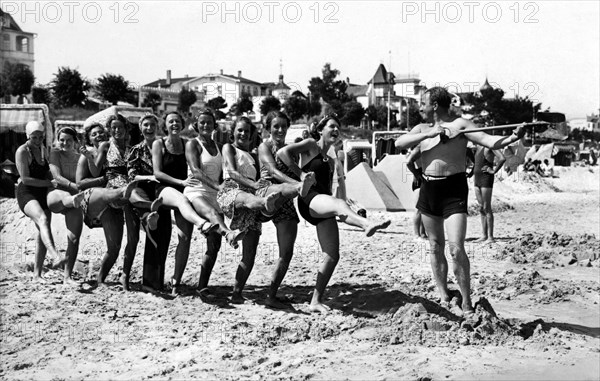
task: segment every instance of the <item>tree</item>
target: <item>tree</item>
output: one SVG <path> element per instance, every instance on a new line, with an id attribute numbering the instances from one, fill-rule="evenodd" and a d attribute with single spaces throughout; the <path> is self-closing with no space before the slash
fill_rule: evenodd
<path id="1" fill-rule="evenodd" d="M 292 121 L 298 120 L 308 113 L 308 102 L 306 98 L 302 93 L 298 92 L 293 92 L 286 100 L 283 105 L 285 111 Z"/>
<path id="2" fill-rule="evenodd" d="M 239 98 L 237 102 L 232 106 L 232 110 L 231 111 L 237 116 L 239 116 L 247 112 L 251 112 L 252 111 L 254 106 L 249 94 L 243 94 L 241 98 Z"/>
<path id="3" fill-rule="evenodd" d="M 30 93 L 35 80 L 35 78 L 32 72 L 27 65 L 21 64 L 13 64 L 7 61 L 4 66 L 1 78 L 2 86 L 0 92 L 4 95 L 8 94 L 19 97 L 19 103 L 22 103 L 23 96 Z"/>
<path id="4" fill-rule="evenodd" d="M 340 73 L 340 71 L 336 69 L 331 69 L 331 63 L 326 63 L 322 70 L 322 77 L 313 77 L 309 82 L 308 88 L 311 93 L 317 100 L 321 98 L 326 102 L 332 104 L 332 101 L 337 100 L 341 104 L 350 100 L 350 98 L 346 92 L 347 86 L 346 82 L 340 80 L 336 81 L 335 79 Z"/>
<path id="5" fill-rule="evenodd" d="M 307 115 L 310 117 L 320 115 L 322 110 L 322 106 L 319 100 L 319 99 L 312 97 L 309 93 L 309 99 L 307 103 Z"/>
<path id="6" fill-rule="evenodd" d="M 178 100 L 178 110 L 184 112 L 188 112 L 190 108 L 190 106 L 196 102 L 197 98 L 197 97 L 194 91 L 183 87 L 179 93 Z"/>
<path id="7" fill-rule="evenodd" d="M 465 103 L 472 105 L 472 109 L 469 113 L 474 115 L 473 122 L 481 124 L 499 125 L 519 123 L 533 120 L 533 113 L 541 108 L 541 103 L 534 106 L 534 102 L 526 98 L 517 97 L 513 99 L 503 99 L 504 92 L 501 88 L 491 89 L 485 89 L 479 94 L 475 93 L 466 95 L 465 99 Z"/>
<path id="8" fill-rule="evenodd" d="M 161 104 L 162 100 L 162 98 L 158 93 L 154 92 L 149 92 L 144 98 L 143 102 L 142 103 L 142 107 L 148 107 L 152 108 L 153 112 L 156 113 L 157 111 L 157 107 Z"/>
<path id="9" fill-rule="evenodd" d="M 355 101 L 348 101 L 342 105 L 343 113 L 343 117 L 341 118 L 341 122 L 346 125 L 350 125 L 359 126 L 362 119 L 364 117 L 365 111 L 363 107 L 359 102 Z"/>
<path id="10" fill-rule="evenodd" d="M 101 98 L 110 103 L 116 105 L 118 101 L 126 101 L 129 88 L 129 82 L 120 75 L 110 74 L 107 73 L 98 78 L 98 84 L 96 88 Z"/>
<path id="11" fill-rule="evenodd" d="M 32 87 L 31 91 L 33 103 L 40 104 L 50 104 L 52 99 L 51 97 L 50 90 L 44 87 Z"/>
<path id="12" fill-rule="evenodd" d="M 217 96 L 217 97 L 211 99 L 207 102 L 207 106 L 212 109 L 216 111 L 227 107 L 227 104 L 225 100 L 221 96 Z"/>
<path id="13" fill-rule="evenodd" d="M 281 103 L 279 99 L 275 97 L 271 96 L 266 96 L 268 97 L 264 98 L 260 105 L 260 111 L 262 115 L 266 115 L 271 111 L 279 111 L 281 108 Z"/>
<path id="14" fill-rule="evenodd" d="M 81 106 L 87 97 L 86 92 L 90 87 L 88 81 L 82 78 L 81 74 L 75 69 L 71 69 L 67 67 L 59 67 L 58 71 L 55 76 L 52 82 L 52 89 L 54 94 L 54 98 L 58 107 L 63 108 L 75 106 Z"/>
<path id="15" fill-rule="evenodd" d="M 416 104 L 410 103 L 408 113 L 409 113 L 408 128 L 406 124 L 407 120 L 406 119 L 406 110 L 402 111 L 400 118 L 399 128 L 402 130 L 411 129 L 422 122 L 422 118 L 420 113 L 419 108 Z"/>

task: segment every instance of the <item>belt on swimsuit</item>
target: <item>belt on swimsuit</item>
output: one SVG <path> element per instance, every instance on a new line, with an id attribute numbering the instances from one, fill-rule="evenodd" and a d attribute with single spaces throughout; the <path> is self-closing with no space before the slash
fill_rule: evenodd
<path id="1" fill-rule="evenodd" d="M 463 172 L 458 172 L 460 173 L 456 173 L 446 176 L 440 176 L 423 174 L 423 178 L 427 181 L 433 181 L 440 180 L 444 180 L 449 178 L 460 174 L 464 174 L 467 175 Z"/>

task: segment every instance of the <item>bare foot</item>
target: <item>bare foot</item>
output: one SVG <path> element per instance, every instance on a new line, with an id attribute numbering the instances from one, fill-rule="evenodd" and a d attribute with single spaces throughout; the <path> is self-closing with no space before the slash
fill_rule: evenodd
<path id="1" fill-rule="evenodd" d="M 276 210 L 276 201 L 281 197 L 281 193 L 279 192 L 275 192 L 271 194 L 264 198 L 264 214 L 268 216 L 270 216 L 274 214 Z"/>
<path id="2" fill-rule="evenodd" d="M 265 301 L 265 305 L 274 309 L 280 309 L 282 310 L 286 309 L 290 309 L 291 306 L 282 302 L 275 297 L 268 296 L 266 300 Z"/>
<path id="3" fill-rule="evenodd" d="M 379 222 L 375 223 L 376 222 L 371 222 L 365 230 L 365 233 L 367 237 L 369 237 L 373 235 L 377 230 L 385 229 L 386 228 L 391 224 L 391 220 L 390 219 Z"/>
<path id="4" fill-rule="evenodd" d="M 49 283 L 48 280 L 47 280 L 41 276 L 37 276 L 37 275 L 33 277 L 32 280 L 33 283 L 41 284 L 45 284 Z"/>
<path id="5" fill-rule="evenodd" d="M 130 291 L 129 282 L 129 277 L 125 274 L 121 274 L 120 278 L 120 282 L 122 286 L 123 291 L 127 292 Z"/>
<path id="6" fill-rule="evenodd" d="M 65 257 L 58 257 L 51 261 L 50 266 L 50 268 L 55 269 L 62 269 L 67 262 L 67 258 Z"/>
<path id="7" fill-rule="evenodd" d="M 317 312 L 322 314 L 326 314 L 330 312 L 331 309 L 327 306 L 321 303 L 317 302 L 318 303 L 311 303 L 311 305 L 309 307 L 309 311 L 313 312 Z"/>
<path id="8" fill-rule="evenodd" d="M 314 185 L 316 181 L 314 177 L 314 173 L 310 172 L 312 173 L 307 174 L 300 182 L 298 192 L 300 197 L 305 197 L 308 193 L 312 186 L 313 185 Z"/>
<path id="9" fill-rule="evenodd" d="M 239 247 L 238 241 L 242 240 L 245 236 L 245 232 L 241 231 L 238 229 L 229 231 L 226 235 L 225 235 L 227 243 L 234 249 L 238 249 Z"/>
<path id="10" fill-rule="evenodd" d="M 150 210 L 152 211 L 150 212 L 157 212 L 159 209 L 163 204 L 163 199 L 164 198 L 160 197 L 158 198 L 152 202 Z"/>
<path id="11" fill-rule="evenodd" d="M 230 302 L 233 304 L 244 304 L 245 300 L 242 296 L 241 293 L 234 292 L 231 297 Z"/>
<path id="12" fill-rule="evenodd" d="M 131 182 L 126 186 L 124 187 L 123 192 L 123 199 L 128 200 L 133 190 L 137 187 L 138 181 L 135 180 Z"/>
<path id="13" fill-rule="evenodd" d="M 75 287 L 79 287 L 81 283 L 69 277 L 67 277 L 63 279 L 63 284 L 64 286 Z"/>
<path id="14" fill-rule="evenodd" d="M 199 229 L 202 235 L 203 234 L 206 238 L 210 233 L 214 232 L 219 229 L 219 225 L 215 223 L 213 224 L 212 224 L 209 222 L 204 222 L 203 224 L 199 226 Z"/>
<path id="15" fill-rule="evenodd" d="M 480 243 L 484 242 L 488 240 L 488 237 L 486 236 L 484 236 L 479 238 L 474 241 L 476 243 Z"/>

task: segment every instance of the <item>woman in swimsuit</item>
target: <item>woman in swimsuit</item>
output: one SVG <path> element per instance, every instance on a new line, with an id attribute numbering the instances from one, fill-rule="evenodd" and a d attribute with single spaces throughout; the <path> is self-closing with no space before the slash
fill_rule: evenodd
<path id="1" fill-rule="evenodd" d="M 184 194 L 198 213 L 210 217 L 210 221 L 218 224 L 219 229 L 206 235 L 207 249 L 202 261 L 198 289 L 202 293 L 206 292 L 210 276 L 215 263 L 218 252 L 221 247 L 221 235 L 225 236 L 227 241 L 234 249 L 238 248 L 238 240 L 242 239 L 244 233 L 239 230 L 231 230 L 225 225 L 224 216 L 217 202 L 217 195 L 220 188 L 223 166 L 223 159 L 219 149 L 212 137 L 217 122 L 212 112 L 205 110 L 198 115 L 194 128 L 199 134 L 197 138 L 189 140 L 186 144 L 186 157 L 189 169 L 189 177 L 199 180 L 199 185 L 185 187 Z"/>
<path id="2" fill-rule="evenodd" d="M 285 113 L 274 111 L 267 114 L 265 128 L 270 133 L 270 137 L 258 147 L 258 153 L 260 164 L 260 173 L 263 186 L 256 194 L 262 194 L 274 184 L 289 184 L 299 190 L 305 184 L 306 193 L 314 183 L 314 175 L 302 172 L 300 177 L 296 176 L 276 155 L 279 149 L 284 148 L 287 131 L 290 125 L 290 119 Z M 276 297 L 277 292 L 287 272 L 293 253 L 294 244 L 296 239 L 299 220 L 292 198 L 284 198 L 283 204 L 278 210 L 277 214 L 273 216 L 272 221 L 276 227 L 279 252 L 279 258 L 272 276 L 266 303 L 270 307 L 283 309 L 289 307 Z"/>
<path id="3" fill-rule="evenodd" d="M 200 181 L 194 178 L 188 178 L 188 170 L 185 152 L 185 141 L 179 135 L 184 125 L 184 118 L 177 112 L 170 112 L 165 115 L 163 129 L 167 136 L 154 142 L 152 147 L 153 169 L 154 176 L 160 182 L 156 188 L 156 197 L 162 198 L 163 205 L 174 209 L 178 238 L 178 243 L 175 255 L 175 263 L 174 274 L 171 280 L 172 292 L 177 294 L 189 255 L 193 225 L 198 226 L 204 235 L 219 229 L 219 225 L 215 223 L 209 223 L 206 215 L 199 215 L 188 200 L 183 194 L 185 186 L 198 186 Z"/>
<path id="4" fill-rule="evenodd" d="M 46 150 L 43 144 L 44 138 L 44 127 L 36 121 L 29 121 L 26 126 L 27 142 L 18 148 L 15 155 L 16 166 L 20 177 L 20 181 L 17 187 L 16 196 L 20 210 L 28 217 L 33 220 L 38 231 L 34 270 L 34 280 L 44 282 L 41 274 L 47 250 L 55 260 L 60 258 L 55 246 L 50 227 L 51 219 L 51 213 L 48 207 L 46 197 L 48 188 L 55 188 L 59 184 L 51 178 Z"/>
<path id="5" fill-rule="evenodd" d="M 231 219 L 230 229 L 239 229 L 246 232 L 242 247 L 242 258 L 236 273 L 236 279 L 231 299 L 232 303 L 240 304 L 244 302 L 242 291 L 254 265 L 255 258 L 261 230 L 261 222 L 265 220 L 258 217 L 260 213 L 271 217 L 277 209 L 279 200 L 285 197 L 294 197 L 299 193 L 301 186 L 294 186 L 290 184 L 277 184 L 270 187 L 267 196 L 262 197 L 255 194 L 263 185 L 258 176 L 257 158 L 249 152 L 251 144 L 251 138 L 256 128 L 247 117 L 240 117 L 234 126 L 231 135 L 231 143 L 225 144 L 223 148 L 224 168 L 224 184 L 217 196 L 217 200 L 225 215 Z"/>
<path id="6" fill-rule="evenodd" d="M 50 154 L 50 170 L 54 179 L 57 183 L 58 187 L 49 191 L 47 198 L 47 203 L 50 210 L 54 213 L 60 213 L 65 215 L 65 222 L 67 229 L 67 246 L 66 257 L 67 261 L 64 270 L 64 284 L 78 285 L 79 283 L 72 279 L 72 271 L 76 260 L 79 247 L 79 241 L 82 230 L 83 220 L 83 215 L 79 208 L 85 193 L 76 193 L 79 191 L 76 181 L 76 174 L 77 164 L 81 154 L 76 150 L 75 145 L 77 141 L 77 133 L 72 127 L 65 127 L 58 131 L 57 138 L 56 149 L 53 149 Z"/>
<path id="7" fill-rule="evenodd" d="M 107 244 L 107 251 L 102 260 L 97 279 L 99 285 L 105 284 L 106 277 L 117 260 L 123 235 L 123 212 L 125 212 L 125 221 L 128 226 L 128 242 L 125 251 L 125 257 L 135 256 L 134 241 L 129 235 L 134 230 L 129 228 L 132 224 L 133 212 L 127 201 L 136 185 L 136 182 L 128 182 L 125 157 L 127 150 L 126 144 L 128 137 L 128 123 L 122 115 L 112 115 L 107 118 L 106 125 L 112 136 L 108 141 L 101 142 L 98 147 L 96 157 L 86 152 L 87 163 L 92 177 L 98 178 L 103 172 L 106 179 L 106 189 L 95 188 L 87 190 L 84 199 L 83 208 L 88 217 L 99 219 L 103 228 Z"/>
<path id="8" fill-rule="evenodd" d="M 329 156 L 328 152 L 332 146 L 340 137 L 340 122 L 335 114 L 329 114 L 316 125 L 313 137 L 284 147 L 278 151 L 277 155 L 298 178 L 305 172 L 314 172 L 316 182 L 306 196 L 298 199 L 298 208 L 300 213 L 306 221 L 316 226 L 319 242 L 322 250 L 325 255 L 325 259 L 319 271 L 310 307 L 310 311 L 325 313 L 330 309 L 323 304 L 323 294 L 339 259 L 339 232 L 335 216 L 347 224 L 361 228 L 365 231 L 367 237 L 372 236 L 377 230 L 386 228 L 391 224 L 390 220 L 375 222 L 362 217 L 352 211 L 345 201 L 331 196 L 332 179 L 335 166 L 334 162 L 335 158 Z M 300 167 L 293 159 L 300 155 Z"/>

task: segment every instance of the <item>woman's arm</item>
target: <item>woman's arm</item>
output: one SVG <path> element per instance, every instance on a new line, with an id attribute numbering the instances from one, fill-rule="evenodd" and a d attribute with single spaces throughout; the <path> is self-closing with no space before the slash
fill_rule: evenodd
<path id="1" fill-rule="evenodd" d="M 277 156 L 281 159 L 283 163 L 287 165 L 289 169 L 302 179 L 303 170 L 302 170 L 295 161 L 294 158 L 302 154 L 315 154 L 315 157 L 319 149 L 314 139 L 309 138 L 303 140 L 300 142 L 287 145 L 282 148 L 277 152 Z"/>
<path id="2" fill-rule="evenodd" d="M 64 189 L 75 191 L 79 190 L 78 189 L 77 184 L 72 183 L 71 181 L 66 178 L 62 176 L 60 165 L 60 151 L 56 150 L 51 150 L 49 160 L 49 165 L 51 173 L 54 179 L 57 183 L 60 186 Z"/>
<path id="3" fill-rule="evenodd" d="M 281 183 L 297 183 L 297 181 L 284 174 L 284 173 L 277 169 L 276 161 L 272 154 L 268 144 L 263 142 L 258 146 L 258 152 L 259 162 L 268 169 L 269 174 L 276 180 Z"/>
<path id="4" fill-rule="evenodd" d="M 185 150 L 186 154 L 186 159 L 191 172 L 194 178 L 216 190 L 219 190 L 219 184 L 213 181 L 206 173 L 202 168 L 201 157 L 202 152 L 202 148 L 196 139 L 190 139 L 186 144 Z M 207 168 L 210 170 L 217 170 L 219 169 L 213 168 Z"/>
<path id="5" fill-rule="evenodd" d="M 90 152 L 86 150 L 87 154 L 84 154 L 87 159 L 90 174 L 94 177 L 99 177 L 102 171 L 103 166 L 105 162 L 108 149 L 110 145 L 110 142 L 102 142 L 98 148 L 95 158 Z"/>
<path id="6" fill-rule="evenodd" d="M 53 187 L 52 181 L 48 180 L 37 179 L 30 176 L 29 169 L 28 156 L 29 156 L 25 149 L 22 146 L 17 149 L 15 157 L 16 165 L 22 183 L 28 186 L 45 188 L 49 187 Z"/>
<path id="7" fill-rule="evenodd" d="M 235 157 L 235 148 L 230 144 L 224 144 L 222 154 L 223 155 L 224 165 L 229 174 L 230 177 L 239 184 L 249 187 L 256 190 L 259 189 L 259 182 L 251 180 L 239 173 L 236 162 Z"/>
<path id="8" fill-rule="evenodd" d="M 504 155 L 498 150 L 491 150 L 491 152 L 495 155 L 496 161 L 496 166 L 493 170 L 493 174 L 496 174 L 502 168 L 506 161 L 506 159 Z"/>

